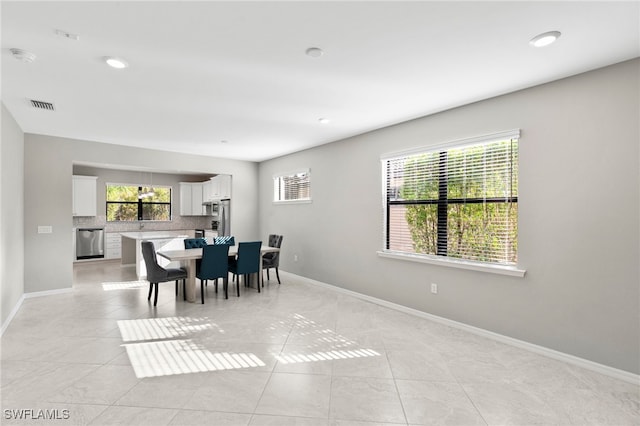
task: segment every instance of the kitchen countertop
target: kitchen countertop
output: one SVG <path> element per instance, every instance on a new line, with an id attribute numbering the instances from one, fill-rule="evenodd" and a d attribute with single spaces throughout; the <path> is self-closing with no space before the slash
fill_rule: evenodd
<path id="1" fill-rule="evenodd" d="M 120 235 L 127 238 L 138 240 L 165 239 L 168 238 L 176 238 L 181 237 L 188 238 L 188 235 L 181 231 L 140 231 L 136 232 L 121 232 Z"/>

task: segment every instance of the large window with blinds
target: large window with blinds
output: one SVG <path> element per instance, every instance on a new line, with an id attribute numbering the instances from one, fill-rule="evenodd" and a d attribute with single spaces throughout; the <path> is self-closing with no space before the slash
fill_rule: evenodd
<path id="1" fill-rule="evenodd" d="M 274 187 L 274 202 L 308 202 L 311 200 L 310 183 L 310 173 L 308 169 L 288 173 L 276 175 L 273 177 Z"/>
<path id="2" fill-rule="evenodd" d="M 432 148 L 396 154 L 383 158 L 382 163 L 385 186 L 385 251 L 418 255 L 453 258 L 504 265 L 517 265 L 518 205 L 518 148 L 519 130 L 449 143 Z"/>

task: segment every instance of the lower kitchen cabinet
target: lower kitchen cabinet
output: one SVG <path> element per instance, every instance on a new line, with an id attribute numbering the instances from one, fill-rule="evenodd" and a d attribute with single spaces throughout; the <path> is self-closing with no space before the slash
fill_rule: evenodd
<path id="1" fill-rule="evenodd" d="M 105 251 L 105 259 L 117 259 L 121 258 L 122 248 L 121 236 L 120 233 L 106 233 L 105 244 L 106 244 Z"/>

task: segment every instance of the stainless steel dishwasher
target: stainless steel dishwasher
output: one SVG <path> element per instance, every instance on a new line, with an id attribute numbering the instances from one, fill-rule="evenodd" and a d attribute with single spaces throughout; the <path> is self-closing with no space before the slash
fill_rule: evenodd
<path id="1" fill-rule="evenodd" d="M 86 259 L 104 258 L 104 228 L 78 228 L 76 231 L 76 260 Z"/>

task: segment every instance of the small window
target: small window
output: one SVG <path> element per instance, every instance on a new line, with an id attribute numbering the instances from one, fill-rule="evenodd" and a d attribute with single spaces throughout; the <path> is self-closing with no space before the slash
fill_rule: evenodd
<path id="1" fill-rule="evenodd" d="M 518 185 L 518 146 L 519 130 L 501 134 L 444 144 L 434 149 L 414 150 L 382 159 L 383 175 L 386 189 L 384 199 L 385 210 L 384 251 L 417 255 L 454 258 L 503 265 L 517 265 Z"/>
<path id="2" fill-rule="evenodd" d="M 106 189 L 106 216 L 108 222 L 119 221 L 171 221 L 171 187 L 154 186 L 153 188 L 144 186 L 132 185 L 107 184 Z"/>
<path id="3" fill-rule="evenodd" d="M 311 200 L 310 189 L 310 173 L 308 169 L 274 176 L 274 202 L 308 202 Z"/>

